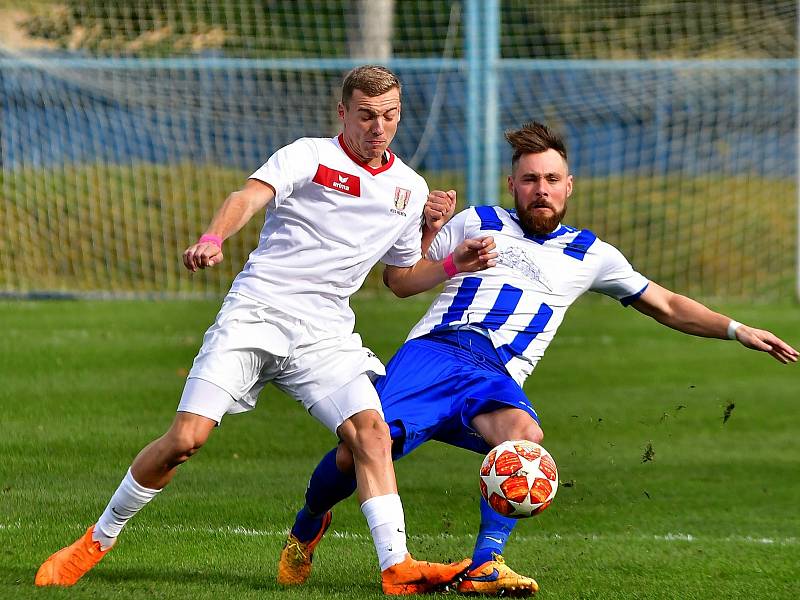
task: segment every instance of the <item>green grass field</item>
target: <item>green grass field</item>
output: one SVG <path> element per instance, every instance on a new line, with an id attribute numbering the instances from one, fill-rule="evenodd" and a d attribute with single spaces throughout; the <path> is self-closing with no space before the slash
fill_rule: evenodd
<path id="1" fill-rule="evenodd" d="M 299 590 L 281 590 L 275 582 L 277 557 L 315 461 L 335 440 L 297 405 L 269 387 L 255 413 L 228 417 L 203 450 L 183 468 L 174 482 L 127 527 L 114 551 L 73 589 L 36 589 L 32 586 L 35 569 L 49 554 L 79 536 L 99 515 L 138 449 L 167 428 L 182 389 L 185 373 L 218 306 L 217 302 L 2 302 L 0 313 L 0 598 L 381 598 L 372 543 L 355 499 L 337 507 L 331 532 L 319 548 L 311 580 Z M 543 420 L 546 446 L 559 462 L 562 485 L 552 507 L 536 518 L 521 522 L 505 554 L 512 568 L 539 579 L 542 599 L 646 599 L 800 598 L 800 445 L 799 371 L 728 342 L 690 338 L 664 328 L 603 298 L 586 298 L 575 307 L 526 389 Z M 433 443 L 396 464 L 412 551 L 421 558 L 454 559 L 470 555 L 477 521 L 477 471 L 482 457 Z M 369 345 L 387 360 L 430 298 L 398 301 L 380 292 L 357 299 L 358 328 Z M 800 345 L 800 310 L 789 304 L 717 306 L 742 321 L 770 328 L 796 346 Z M 650 447 L 653 460 L 642 461 Z"/>

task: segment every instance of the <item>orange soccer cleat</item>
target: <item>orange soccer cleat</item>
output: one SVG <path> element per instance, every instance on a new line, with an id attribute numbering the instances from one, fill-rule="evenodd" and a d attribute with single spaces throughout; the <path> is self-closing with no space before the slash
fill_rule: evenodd
<path id="1" fill-rule="evenodd" d="M 92 539 L 94 524 L 87 529 L 86 533 L 72 544 L 51 555 L 41 566 L 37 572 L 34 583 L 38 586 L 72 586 L 87 572 L 95 566 L 111 549 L 101 550 L 100 543 Z"/>
<path id="2" fill-rule="evenodd" d="M 279 584 L 286 586 L 299 585 L 305 582 L 310 575 L 312 567 L 313 552 L 327 530 L 332 520 L 332 513 L 329 511 L 323 516 L 321 528 L 317 535 L 309 542 L 302 542 L 290 533 L 282 551 L 279 560 L 277 580 Z"/>
<path id="3" fill-rule="evenodd" d="M 539 592 L 539 586 L 534 579 L 518 574 L 506 565 L 502 555 L 493 554 L 493 560 L 486 562 L 467 573 L 457 587 L 457 591 L 462 594 L 476 594 L 496 596 L 514 597 L 531 596 Z"/>
<path id="4" fill-rule="evenodd" d="M 466 571 L 472 561 L 466 559 L 456 563 L 445 564 L 414 560 L 411 556 L 407 554 L 405 560 L 386 569 L 382 573 L 382 588 L 384 593 L 388 595 L 405 595 L 425 593 L 444 589 Z"/>

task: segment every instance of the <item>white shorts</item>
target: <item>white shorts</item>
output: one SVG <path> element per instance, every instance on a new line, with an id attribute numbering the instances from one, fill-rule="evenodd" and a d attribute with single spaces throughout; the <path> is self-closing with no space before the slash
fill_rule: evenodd
<path id="1" fill-rule="evenodd" d="M 214 388 L 187 384 L 178 410 L 202 415 L 219 422 L 224 414 L 242 412 L 254 408 L 263 387 L 270 382 L 302 403 L 307 410 L 364 374 L 371 378 L 385 374 L 384 365 L 371 351 L 363 347 L 360 336 L 354 332 L 344 336 L 333 336 L 321 329 L 239 294 L 228 293 L 214 323 L 205 334 L 202 346 L 188 375 L 188 379 L 199 379 L 210 383 L 226 393 L 208 393 Z M 353 398 L 353 407 L 339 406 L 343 414 L 361 405 L 344 419 L 368 407 L 381 411 L 378 396 L 374 393 L 372 398 L 361 399 Z"/>
<path id="2" fill-rule="evenodd" d="M 311 414 L 331 431 L 337 433 L 338 427 L 349 417 L 359 412 L 370 409 L 375 410 L 384 418 L 379 396 L 370 378 L 365 374 L 361 374 L 352 381 L 330 395 L 314 404 L 308 409 Z"/>

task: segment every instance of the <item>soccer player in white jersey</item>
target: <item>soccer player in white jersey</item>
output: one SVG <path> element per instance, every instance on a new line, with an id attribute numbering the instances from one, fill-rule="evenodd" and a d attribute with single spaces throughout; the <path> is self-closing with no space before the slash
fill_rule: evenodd
<path id="1" fill-rule="evenodd" d="M 124 525 L 170 481 L 178 466 L 195 454 L 225 414 L 252 410 L 264 385 L 270 381 L 293 397 L 352 449 L 362 508 L 373 536 L 382 573 L 382 588 L 388 595 L 426 592 L 450 581 L 468 566 L 468 560 L 448 565 L 414 560 L 407 551 L 403 511 L 396 485 L 390 450 L 390 437 L 370 375 L 384 374 L 383 365 L 360 341 L 348 301 L 378 261 L 385 263 L 385 281 L 401 297 L 431 288 L 459 270 L 472 271 L 494 265 L 492 237 L 464 242 L 444 261 L 422 259 L 422 218 L 428 190 L 424 180 L 388 149 L 400 120 L 400 81 L 386 68 L 371 65 L 353 69 L 344 80 L 338 111 L 344 131 L 333 139 L 303 138 L 275 152 L 249 179 L 243 189 L 228 196 L 203 236 L 183 253 L 184 265 L 192 271 L 216 265 L 223 259 L 222 244 L 265 206 L 267 214 L 257 247 L 234 282 L 213 325 L 208 329 L 189 375 L 170 430 L 140 451 L 98 521 L 79 540 L 48 558 L 36 574 L 36 585 L 72 585 L 111 549 Z M 291 547 L 299 555 L 313 551 L 313 545 Z"/>
<path id="2" fill-rule="evenodd" d="M 590 232 L 561 224 L 573 186 L 563 141 L 540 123 L 531 123 L 505 135 L 513 148 L 512 170 L 507 183 L 515 203 L 515 210 L 487 206 L 473 207 L 458 214 L 438 233 L 427 254 L 432 261 L 447 256 L 463 239 L 493 234 L 499 256 L 496 267 L 479 273 L 461 274 L 451 279 L 387 366 L 387 374 L 376 383 L 394 442 L 393 452 L 395 460 L 431 439 L 483 453 L 505 440 L 528 440 L 539 443 L 544 436 L 536 412 L 521 387 L 547 349 L 571 303 L 588 290 L 604 293 L 676 330 L 698 336 L 736 340 L 745 347 L 766 352 L 782 363 L 797 362 L 798 352 L 770 332 L 743 325 L 688 298 L 665 289 L 636 272 L 620 252 Z M 481 499 L 481 523 L 469 571 L 456 589 L 465 594 L 530 596 L 538 591 L 537 581 L 514 572 L 503 560 L 502 551 L 517 521 L 497 514 Z M 291 534 L 300 539 L 314 538 L 317 544 L 331 518 L 330 508 L 355 490 L 351 453 L 342 443 L 323 458 L 311 477 L 304 506 L 297 515 Z M 434 191 L 430 198 L 441 206 L 446 203 L 446 194 Z M 310 574 L 310 562 L 303 573 L 305 579 Z"/>

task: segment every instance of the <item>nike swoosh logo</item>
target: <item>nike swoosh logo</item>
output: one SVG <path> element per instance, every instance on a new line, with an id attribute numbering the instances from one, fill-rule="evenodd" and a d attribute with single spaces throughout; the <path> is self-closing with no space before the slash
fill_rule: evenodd
<path id="1" fill-rule="evenodd" d="M 502 544 L 503 542 L 503 541 L 497 538 L 492 537 L 487 535 L 486 538 L 487 539 L 492 541 L 498 544 Z"/>
<path id="2" fill-rule="evenodd" d="M 118 511 L 115 507 L 112 507 L 111 510 L 113 514 L 121 518 L 130 518 L 134 513 L 135 515 L 135 511 L 128 511 L 122 512 Z"/>
<path id="3" fill-rule="evenodd" d="M 465 580 L 480 582 L 489 582 L 497 580 L 499 577 L 499 571 L 494 567 L 491 574 L 480 576 L 472 576 L 466 575 Z"/>

